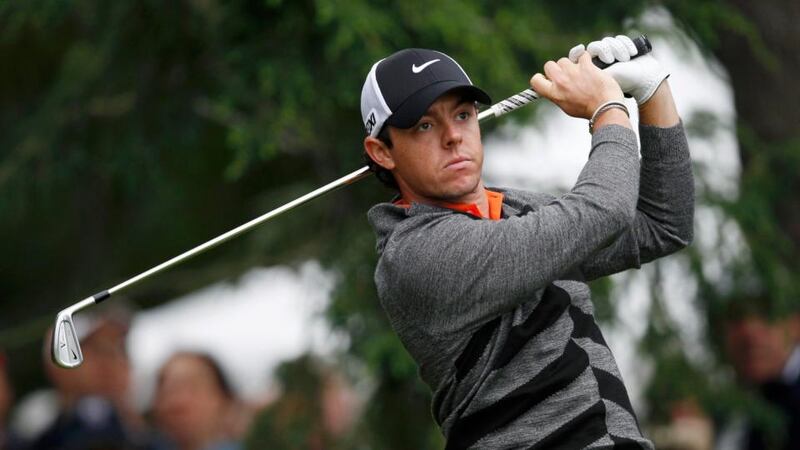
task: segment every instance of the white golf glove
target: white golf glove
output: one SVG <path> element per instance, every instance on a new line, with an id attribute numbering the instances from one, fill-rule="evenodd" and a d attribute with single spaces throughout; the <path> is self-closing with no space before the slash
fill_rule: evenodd
<path id="1" fill-rule="evenodd" d="M 645 103 L 654 93 L 663 81 L 670 75 L 657 60 L 649 53 L 632 59 L 638 52 L 636 46 L 630 38 L 623 35 L 613 37 L 606 37 L 599 41 L 593 41 L 586 47 L 582 44 L 573 47 L 569 53 L 569 59 L 573 62 L 577 62 L 578 58 L 586 51 L 592 56 L 607 64 L 616 63 L 604 69 L 618 82 L 623 92 L 635 98 L 639 106 Z"/>

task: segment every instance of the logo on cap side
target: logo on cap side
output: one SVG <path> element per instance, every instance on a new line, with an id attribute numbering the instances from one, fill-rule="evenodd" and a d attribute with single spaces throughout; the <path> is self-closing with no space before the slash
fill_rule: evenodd
<path id="1" fill-rule="evenodd" d="M 416 66 L 416 64 L 412 64 L 412 72 L 416 74 L 420 73 L 421 72 L 426 68 L 432 64 L 437 62 L 441 60 L 439 59 L 435 59 L 425 63 L 420 66 Z"/>
<path id="2" fill-rule="evenodd" d="M 365 122 L 366 131 L 368 135 L 372 135 L 372 131 L 375 126 L 377 122 L 375 111 L 374 107 L 369 113 L 367 118 Z"/>

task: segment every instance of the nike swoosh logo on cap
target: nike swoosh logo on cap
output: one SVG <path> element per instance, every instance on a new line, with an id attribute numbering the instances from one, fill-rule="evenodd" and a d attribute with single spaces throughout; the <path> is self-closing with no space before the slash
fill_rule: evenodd
<path id="1" fill-rule="evenodd" d="M 440 61 L 440 59 L 435 59 L 425 63 L 420 66 L 416 66 L 416 64 L 412 64 L 412 72 L 416 74 L 420 73 L 421 72 L 426 68 L 432 64 L 436 62 Z"/>

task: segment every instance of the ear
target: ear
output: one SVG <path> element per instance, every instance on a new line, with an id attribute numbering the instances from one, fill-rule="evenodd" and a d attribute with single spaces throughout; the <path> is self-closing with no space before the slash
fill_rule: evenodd
<path id="1" fill-rule="evenodd" d="M 388 170 L 394 169 L 395 163 L 390 150 L 382 141 L 372 136 L 367 136 L 364 141 L 364 148 L 366 152 L 373 161 L 382 167 Z"/>

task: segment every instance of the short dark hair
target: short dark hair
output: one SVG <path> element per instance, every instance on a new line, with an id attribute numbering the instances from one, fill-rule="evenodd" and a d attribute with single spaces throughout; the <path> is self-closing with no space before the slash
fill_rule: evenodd
<path id="1" fill-rule="evenodd" d="M 178 358 L 185 357 L 197 359 L 211 370 L 213 380 L 222 396 L 228 400 L 235 400 L 237 396 L 229 379 L 222 368 L 219 362 L 212 356 L 208 353 L 198 351 L 182 350 L 174 353 L 160 369 L 157 380 L 158 385 L 162 384 L 164 375 L 164 371 L 168 363 Z"/>
<path id="2" fill-rule="evenodd" d="M 389 188 L 399 191 L 399 187 L 391 171 L 377 164 L 369 155 L 365 150 L 363 156 L 366 164 L 372 172 L 374 172 L 379 181 Z M 391 150 L 393 146 L 389 132 L 389 125 L 384 125 L 376 137 Z"/>

